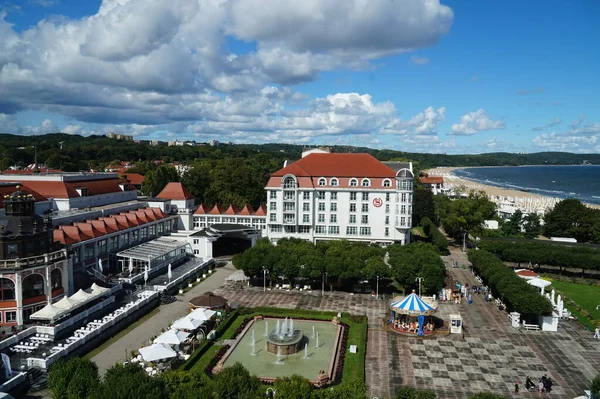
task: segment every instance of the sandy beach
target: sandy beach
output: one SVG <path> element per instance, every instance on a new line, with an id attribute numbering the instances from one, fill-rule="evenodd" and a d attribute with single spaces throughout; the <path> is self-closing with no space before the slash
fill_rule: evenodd
<path id="1" fill-rule="evenodd" d="M 463 185 L 469 190 L 483 190 L 493 202 L 497 203 L 499 207 L 516 207 L 527 213 L 533 212 L 542 213 L 553 208 L 555 204 L 562 200 L 561 198 L 540 195 L 535 193 L 528 192 L 497 187 L 489 185 L 485 185 L 478 182 L 459 177 L 454 174 L 454 170 L 463 168 L 459 167 L 439 167 L 426 171 L 431 176 L 440 176 L 444 177 L 444 188 L 451 188 Z M 592 204 L 585 204 L 590 207 L 600 209 L 600 205 Z"/>

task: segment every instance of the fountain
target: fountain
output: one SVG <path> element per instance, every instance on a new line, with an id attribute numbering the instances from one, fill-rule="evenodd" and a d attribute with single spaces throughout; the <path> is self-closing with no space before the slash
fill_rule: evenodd
<path id="1" fill-rule="evenodd" d="M 251 331 L 251 335 L 252 341 L 251 341 L 254 345 L 255 341 L 255 331 L 254 327 Z"/>
<path id="2" fill-rule="evenodd" d="M 267 337 L 268 335 L 268 321 L 265 321 L 265 331 L 264 336 Z"/>
<path id="3" fill-rule="evenodd" d="M 267 336 L 267 351 L 271 353 L 281 353 L 284 355 L 288 355 L 296 353 L 301 349 L 301 344 L 304 337 L 302 331 L 294 327 L 294 323 L 292 319 L 286 317 L 283 321 L 277 320 L 275 329 Z"/>
<path id="4" fill-rule="evenodd" d="M 254 338 L 251 343 L 252 348 L 252 352 L 251 355 L 254 356 L 256 355 L 256 348 Z"/>
<path id="5" fill-rule="evenodd" d="M 319 334 L 317 331 L 316 336 L 316 338 L 315 349 L 319 348 Z"/>
<path id="6" fill-rule="evenodd" d="M 312 337 L 310 338 L 314 339 L 315 337 L 315 327 L 313 324 L 312 329 Z"/>
<path id="7" fill-rule="evenodd" d="M 308 343 L 305 344 L 304 353 L 304 359 L 307 359 L 308 357 Z"/>
<path id="8" fill-rule="evenodd" d="M 282 364 L 283 362 L 281 360 L 281 347 L 278 347 L 277 350 L 277 359 L 276 364 Z"/>

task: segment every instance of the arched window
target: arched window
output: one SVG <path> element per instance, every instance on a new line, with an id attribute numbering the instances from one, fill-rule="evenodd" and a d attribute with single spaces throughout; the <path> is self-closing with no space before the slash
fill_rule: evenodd
<path id="1" fill-rule="evenodd" d="M 391 187 L 391 180 L 389 179 L 385 179 L 383 182 L 383 187 Z"/>
<path id="2" fill-rule="evenodd" d="M 320 178 L 318 181 L 318 185 L 321 186 L 326 186 L 326 179 L 324 178 Z"/>
<path id="3" fill-rule="evenodd" d="M 285 190 L 286 189 L 294 189 L 297 187 L 296 182 L 296 181 L 293 177 L 289 176 L 285 177 L 283 184 Z"/>
<path id="4" fill-rule="evenodd" d="M 334 178 L 330 180 L 330 185 L 333 187 L 337 187 L 339 184 L 339 182 L 337 178 Z"/>
<path id="5" fill-rule="evenodd" d="M 15 286 L 13 281 L 9 279 L 5 278 L 0 278 L 0 301 L 15 300 Z"/>
<path id="6" fill-rule="evenodd" d="M 406 169 L 402 169 L 397 172 L 396 177 L 403 178 L 413 178 L 414 176 L 412 172 L 410 170 Z"/>
<path id="7" fill-rule="evenodd" d="M 363 179 L 361 182 L 362 187 L 369 187 L 370 185 L 370 180 L 368 179 Z"/>
<path id="8" fill-rule="evenodd" d="M 52 269 L 50 279 L 51 277 L 51 284 L 52 290 L 56 290 L 57 289 L 62 288 L 62 271 L 57 268 L 53 270 Z"/>
<path id="9" fill-rule="evenodd" d="M 357 187 L 358 185 L 358 180 L 354 178 L 353 177 L 350 181 L 350 187 Z"/>
<path id="10" fill-rule="evenodd" d="M 25 299 L 43 295 L 45 294 L 44 287 L 44 280 L 42 276 L 38 274 L 31 274 L 23 279 L 22 284 L 23 299 Z"/>

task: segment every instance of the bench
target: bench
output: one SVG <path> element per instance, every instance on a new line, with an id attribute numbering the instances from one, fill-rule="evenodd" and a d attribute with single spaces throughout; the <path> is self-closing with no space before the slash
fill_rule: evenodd
<path id="1" fill-rule="evenodd" d="M 539 325 L 529 324 L 527 324 L 523 323 L 523 328 L 524 326 L 525 330 L 534 331 L 539 331 Z"/>

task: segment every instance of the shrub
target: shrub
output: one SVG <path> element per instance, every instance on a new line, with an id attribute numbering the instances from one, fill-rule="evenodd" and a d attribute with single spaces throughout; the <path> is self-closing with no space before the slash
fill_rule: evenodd
<path id="1" fill-rule="evenodd" d="M 600 398 L 600 374 L 597 376 L 596 376 L 592 382 L 590 389 L 593 395 L 594 395 L 598 398 Z"/>
<path id="2" fill-rule="evenodd" d="M 432 221 L 427 217 L 423 217 L 420 222 L 424 232 L 426 234 L 427 238 L 437 249 L 440 254 L 448 254 L 448 241 L 445 236 L 445 235 L 441 233 Z"/>
<path id="3" fill-rule="evenodd" d="M 407 386 L 403 386 L 396 392 L 396 399 L 436 399 L 437 395 L 433 391 L 429 390 L 421 390 L 417 389 Z"/>

